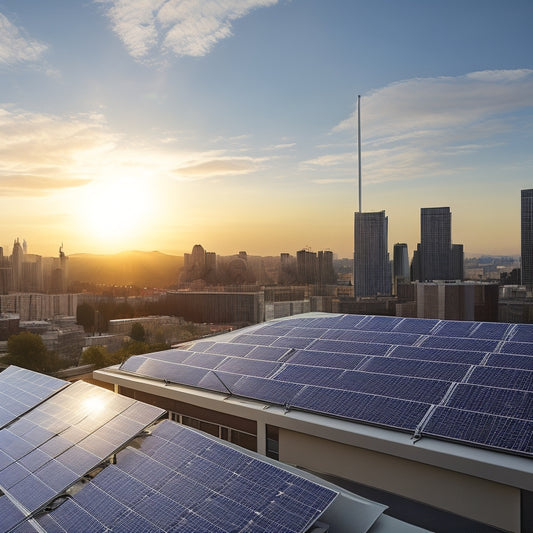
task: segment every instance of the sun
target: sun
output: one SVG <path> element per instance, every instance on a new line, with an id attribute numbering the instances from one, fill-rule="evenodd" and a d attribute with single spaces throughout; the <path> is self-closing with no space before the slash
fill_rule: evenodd
<path id="1" fill-rule="evenodd" d="M 110 245 L 120 242 L 131 242 L 141 229 L 149 224 L 153 216 L 152 193 L 146 181 L 138 178 L 109 178 L 87 186 L 84 191 L 80 210 L 81 222 L 85 235 Z"/>

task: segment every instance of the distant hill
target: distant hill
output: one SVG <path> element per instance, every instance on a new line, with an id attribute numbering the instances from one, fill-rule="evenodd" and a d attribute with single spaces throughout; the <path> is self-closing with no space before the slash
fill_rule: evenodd
<path id="1" fill-rule="evenodd" d="M 69 283 L 80 282 L 121 286 L 132 285 L 140 287 L 165 288 L 177 283 L 180 270 L 183 266 L 183 257 L 164 254 L 156 251 L 151 252 L 129 251 L 110 255 L 76 254 L 69 256 L 68 271 Z"/>

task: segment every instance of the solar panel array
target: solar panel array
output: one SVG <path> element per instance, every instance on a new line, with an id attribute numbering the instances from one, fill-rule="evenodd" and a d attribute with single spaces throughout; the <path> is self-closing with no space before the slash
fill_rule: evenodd
<path id="1" fill-rule="evenodd" d="M 164 410 L 113 393 L 95 386 L 79 381 L 63 388 L 53 396 L 43 401 L 21 416 L 15 419 L 0 431 L 0 531 L 6 531 L 47 504 L 114 453 L 145 428 L 163 415 Z M 10 367 L 0 375 L 1 380 L 20 391 L 27 383 L 33 383 L 37 392 L 59 385 L 50 378 L 28 371 L 15 371 Z"/>
<path id="2" fill-rule="evenodd" d="M 66 381 L 34 372 L 14 366 L 10 366 L 0 374 L 0 428 L 5 426 L 59 390 L 68 385 Z"/>
<path id="3" fill-rule="evenodd" d="M 78 492 L 51 512 L 37 516 L 34 523 L 47 531 L 69 532 L 74 531 L 132 531 L 171 532 L 175 531 L 244 532 L 305 532 L 328 507 L 337 496 L 337 492 L 230 447 L 218 440 L 167 420 L 158 424 L 150 435 L 143 438 L 138 448 L 128 447 L 117 455 L 116 464 L 109 465 Z M 28 524 L 16 531 L 35 531 Z"/>
<path id="4" fill-rule="evenodd" d="M 161 354 L 149 354 L 131 357 L 120 368 L 124 371 L 179 384 L 246 397 L 264 402 L 409 432 L 418 437 L 427 436 L 529 456 L 533 456 L 533 325 L 351 315 L 310 315 L 278 320 L 244 329 L 227 341 L 213 339 L 199 341 L 185 349 L 177 349 Z"/>

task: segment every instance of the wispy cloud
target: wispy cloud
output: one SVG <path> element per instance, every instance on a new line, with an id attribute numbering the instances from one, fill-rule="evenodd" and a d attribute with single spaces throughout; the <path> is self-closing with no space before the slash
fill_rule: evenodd
<path id="1" fill-rule="evenodd" d="M 7 196 L 42 196 L 66 189 L 84 186 L 92 182 L 102 182 L 124 178 L 151 181 L 158 178 L 169 180 L 191 180 L 248 174 L 260 169 L 266 158 L 239 156 L 227 149 L 192 152 L 180 149 L 178 140 L 168 143 L 168 132 L 164 132 L 161 139 L 142 142 L 111 130 L 104 115 L 99 113 L 64 116 L 42 114 L 0 105 L 0 194 Z"/>
<path id="2" fill-rule="evenodd" d="M 178 177 L 188 179 L 199 179 L 229 175 L 233 175 L 248 174 L 259 169 L 260 163 L 265 160 L 263 158 L 241 157 L 225 157 L 221 158 L 214 158 L 201 161 L 191 161 L 180 167 L 175 169 L 175 172 Z"/>
<path id="3" fill-rule="evenodd" d="M 148 60 L 149 54 L 161 52 L 174 54 L 180 56 L 203 56 L 209 53 L 216 43 L 232 35 L 232 23 L 257 8 L 275 5 L 279 0 L 94 0 L 108 6 L 107 13 L 113 28 L 132 56 L 138 60 Z"/>
<path id="4" fill-rule="evenodd" d="M 502 138 L 504 134 L 513 133 L 524 127 L 520 117 L 525 113 L 533 111 L 533 70 L 521 69 L 475 72 L 455 77 L 417 78 L 394 83 L 372 92 L 362 98 L 362 131 L 364 172 L 367 181 L 379 182 L 439 175 L 463 170 L 460 162 L 451 160 L 455 157 L 487 151 L 505 142 Z M 308 169 L 317 169 L 342 163 L 342 154 L 326 154 L 301 164 Z M 344 143 L 347 134 L 355 138 L 356 116 L 355 112 L 331 130 L 332 135 L 340 134 Z M 353 166 L 354 158 L 346 164 Z"/>
<path id="5" fill-rule="evenodd" d="M 0 64 L 9 65 L 26 62 L 34 62 L 39 60 L 47 49 L 47 45 L 29 37 L 25 33 L 21 28 L 18 28 L 7 19 L 4 15 L 0 13 Z"/>

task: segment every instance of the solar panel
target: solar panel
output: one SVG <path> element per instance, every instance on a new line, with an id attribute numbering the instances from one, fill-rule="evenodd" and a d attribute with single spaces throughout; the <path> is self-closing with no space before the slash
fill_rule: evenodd
<path id="1" fill-rule="evenodd" d="M 420 319 L 404 318 L 394 326 L 394 331 L 399 332 L 410 333 L 425 334 L 429 334 L 432 329 L 439 323 L 439 320 L 433 319 Z"/>
<path id="2" fill-rule="evenodd" d="M 288 351 L 286 348 L 280 347 L 261 346 L 257 346 L 246 356 L 255 359 L 269 361 L 277 361 L 281 359 Z"/>
<path id="3" fill-rule="evenodd" d="M 340 388 L 335 385 L 343 373 L 343 369 L 324 368 L 313 366 L 308 366 L 292 364 L 284 366 L 274 378 L 275 380 L 289 382 L 304 384 L 311 384 L 326 387 Z"/>
<path id="4" fill-rule="evenodd" d="M 336 383 L 337 388 L 351 391 L 384 396 L 388 396 L 400 399 L 431 403 L 439 403 L 449 387 L 449 382 L 437 380 L 364 372 L 356 371 L 345 371 L 339 378 Z"/>
<path id="5" fill-rule="evenodd" d="M 533 412 L 533 393 L 529 392 L 508 389 L 467 384 L 460 383 L 455 389 L 446 403 L 446 406 L 458 409 L 493 414 L 497 415 L 530 420 Z"/>
<path id="6" fill-rule="evenodd" d="M 119 396 L 109 391 L 79 381 L 65 388 L 4 429 L 0 430 L 0 484 L 2 491 L 31 513 L 47 503 L 121 447 L 141 430 L 161 416 L 164 410 L 127 398 Z"/>
<path id="7" fill-rule="evenodd" d="M 486 366 L 491 366 L 503 368 L 513 368 L 527 370 L 533 370 L 533 357 L 527 356 L 515 355 L 507 354 L 498 353 L 489 355 L 485 363 Z"/>
<path id="8" fill-rule="evenodd" d="M 476 328 L 468 335 L 472 338 L 487 339 L 494 339 L 499 340 L 504 339 L 507 332 L 512 326 L 508 324 L 498 323 L 478 323 Z"/>
<path id="9" fill-rule="evenodd" d="M 392 331 L 398 323 L 402 321 L 402 318 L 398 317 L 377 316 L 373 316 L 369 320 L 364 322 L 364 324 L 359 323 L 356 327 L 360 327 L 367 331 L 385 332 Z"/>
<path id="10" fill-rule="evenodd" d="M 275 362 L 254 360 L 255 359 L 248 359 L 236 357 L 227 357 L 225 361 L 218 366 L 217 370 L 245 375 L 261 377 L 267 377 L 277 370 L 280 366 L 280 364 Z"/>
<path id="11" fill-rule="evenodd" d="M 499 341 L 480 339 L 472 339 L 456 337 L 440 337 L 432 336 L 423 340 L 420 346 L 427 347 L 464 350 L 469 351 L 475 351 L 490 352 L 495 350 Z"/>
<path id="12" fill-rule="evenodd" d="M 302 349 L 306 348 L 312 344 L 314 339 L 309 338 L 297 337 L 291 338 L 293 337 L 280 337 L 272 343 L 272 346 L 280 347 L 297 349 L 301 348 Z"/>
<path id="13" fill-rule="evenodd" d="M 209 353 L 194 352 L 182 361 L 186 364 L 202 368 L 213 369 L 219 365 L 225 360 L 226 356 L 222 355 L 217 355 Z"/>
<path id="14" fill-rule="evenodd" d="M 533 342 L 533 325 L 529 324 L 517 324 L 513 330 L 513 334 L 510 340 L 518 342 L 529 342 L 529 343 Z"/>
<path id="15" fill-rule="evenodd" d="M 495 387 L 499 387 L 527 391 L 533 391 L 533 371 L 514 369 L 508 369 L 492 367 L 485 367 L 479 366 L 474 369 L 468 379 L 468 383 Z"/>
<path id="16" fill-rule="evenodd" d="M 157 425 L 152 434 L 141 440 L 139 451 L 129 447 L 117 455 L 116 465 L 109 465 L 81 490 L 54 510 L 36 518 L 42 528 L 54 523 L 52 530 L 67 531 L 86 531 L 85 523 L 92 530 L 135 531 L 280 531 L 305 532 L 327 508 L 338 495 L 335 491 L 229 447 L 204 435 L 169 421 Z"/>
<path id="17" fill-rule="evenodd" d="M 501 352 L 506 353 L 520 355 L 524 355 L 533 356 L 533 342 L 521 342 L 509 341 L 503 343 L 500 350 Z"/>
<path id="18" fill-rule="evenodd" d="M 440 362 L 409 359 L 405 359 L 394 357 L 369 357 L 364 364 L 357 369 L 367 372 L 390 374 L 443 380 L 450 381 L 461 381 L 470 368 L 470 365 L 447 362 Z"/>
<path id="19" fill-rule="evenodd" d="M 308 386 L 293 401 L 290 406 L 328 415 L 337 416 L 342 418 L 410 431 L 414 430 L 431 405 L 424 403 L 356 392 L 323 388 Z"/>
<path id="20" fill-rule="evenodd" d="M 193 386 L 196 386 L 209 370 L 204 368 L 195 367 L 184 364 L 176 364 L 164 361 L 159 361 L 147 359 L 138 370 L 137 373 L 170 382 Z"/>
<path id="21" fill-rule="evenodd" d="M 440 336 L 449 337 L 467 337 L 474 328 L 478 325 L 474 322 L 464 321 L 441 321 L 438 328 L 435 329 L 433 335 L 440 337 Z"/>
<path id="22" fill-rule="evenodd" d="M 533 421 L 462 410 L 438 406 L 430 417 L 426 426 L 422 431 L 423 435 L 445 438 L 476 446 L 483 446 L 504 451 L 529 454 L 533 454 Z"/>
<path id="23" fill-rule="evenodd" d="M 286 363 L 295 364 L 306 365 L 329 368 L 352 369 L 356 369 L 361 363 L 367 359 L 367 356 L 355 354 L 346 354 L 332 353 L 324 351 L 304 350 L 295 350 L 286 361 Z"/>
<path id="24" fill-rule="evenodd" d="M 294 383 L 289 383 L 247 376 L 243 376 L 232 386 L 232 392 L 237 395 L 279 405 L 292 404 L 294 397 L 303 389 L 303 385 Z"/>
<path id="25" fill-rule="evenodd" d="M 8 497 L 4 495 L 0 495 L 0 519 L 1 521 L 0 526 L 2 529 L 2 531 L 8 531 L 14 527 L 23 520 L 25 516 L 20 509 L 18 509 L 14 503 L 10 501 Z"/>
<path id="26" fill-rule="evenodd" d="M 334 340 L 326 340 L 318 339 L 309 346 L 309 349 L 334 353 L 342 353 L 368 355 L 384 355 L 391 346 L 384 344 L 379 344 L 364 342 L 358 342 Z"/>
<path id="27" fill-rule="evenodd" d="M 0 373 L 0 404 L 2 407 L 0 411 L 0 428 L 4 427 L 27 411 L 69 384 L 66 381 L 21 368 L 12 365 Z"/>
<path id="28" fill-rule="evenodd" d="M 450 362 L 474 365 L 481 363 L 486 354 L 482 352 L 431 348 L 403 346 L 396 346 L 388 355 L 391 357 L 397 357 L 401 358 L 441 362 Z"/>
<path id="29" fill-rule="evenodd" d="M 266 335 L 246 334 L 242 334 L 232 340 L 235 343 L 241 343 L 260 346 L 268 346 L 279 337 L 276 335 Z"/>

